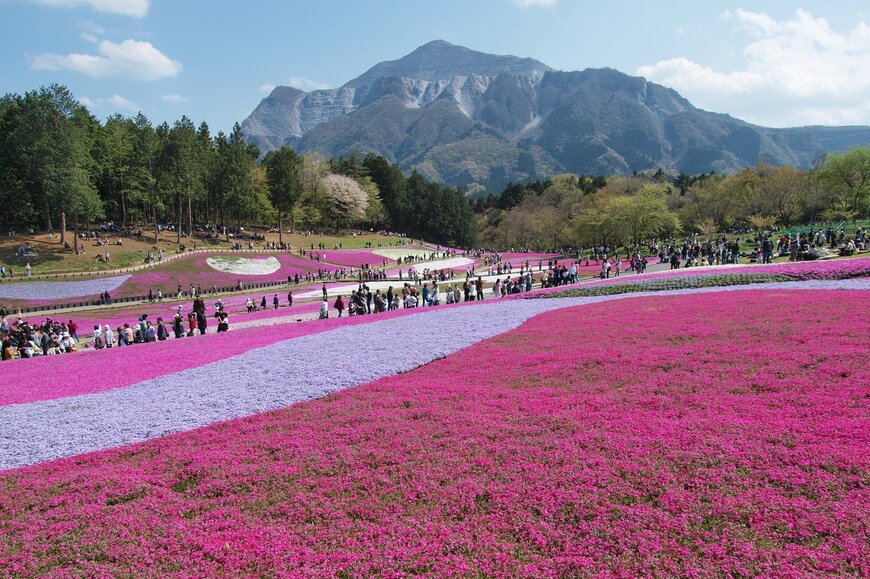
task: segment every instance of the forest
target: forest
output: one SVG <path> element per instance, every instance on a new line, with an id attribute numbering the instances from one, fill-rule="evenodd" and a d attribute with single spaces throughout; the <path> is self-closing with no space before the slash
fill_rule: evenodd
<path id="1" fill-rule="evenodd" d="M 163 226 L 175 226 L 179 236 L 197 226 L 211 225 L 218 229 L 246 226 L 275 226 L 300 230 L 331 230 L 352 228 L 396 231 L 435 242 L 466 247 L 476 244 L 472 206 L 461 192 L 429 182 L 417 174 L 406 178 L 397 167 L 376 155 L 329 159 L 317 154 L 298 155 L 289 147 L 261 156 L 258 148 L 246 142 L 237 123 L 229 134 L 212 134 L 206 122 L 195 125 L 188 117 L 154 126 L 142 112 L 133 117 L 111 116 L 101 123 L 61 85 L 53 85 L 19 95 L 7 94 L 0 101 L 0 203 L 4 208 L 0 223 L 3 227 L 31 227 L 48 231 L 85 228 L 90 224 L 111 220 L 117 226 L 156 230 Z"/>

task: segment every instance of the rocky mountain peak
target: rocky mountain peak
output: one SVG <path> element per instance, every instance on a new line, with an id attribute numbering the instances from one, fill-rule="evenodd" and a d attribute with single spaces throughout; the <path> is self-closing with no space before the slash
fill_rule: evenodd
<path id="1" fill-rule="evenodd" d="M 494 77 L 503 72 L 508 72 L 519 75 L 539 78 L 551 68 L 537 60 L 508 55 L 502 56 L 488 54 L 476 51 L 441 40 L 434 40 L 419 47 L 407 55 L 397 60 L 379 63 L 360 76 L 348 82 L 345 87 L 358 87 L 372 84 L 377 78 L 388 77 L 397 77 L 433 81 L 451 81 L 454 77 L 475 74 L 483 76 Z"/>

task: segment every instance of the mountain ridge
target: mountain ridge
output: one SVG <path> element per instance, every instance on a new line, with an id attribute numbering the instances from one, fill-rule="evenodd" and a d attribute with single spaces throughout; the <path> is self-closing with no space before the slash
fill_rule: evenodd
<path id="1" fill-rule="evenodd" d="M 408 171 L 416 170 L 429 178 L 449 185 L 495 187 L 507 182 L 562 172 L 590 174 L 628 173 L 659 168 L 686 173 L 731 172 L 755 164 L 760 157 L 775 165 L 810 166 L 820 154 L 870 144 L 870 126 L 766 128 L 724 114 L 700 110 L 675 90 L 609 68 L 559 72 L 532 58 L 490 55 L 438 40 L 423 45 L 400 59 L 379 63 L 339 88 L 306 92 L 290 87 L 276 87 L 241 125 L 245 136 L 265 153 L 286 143 L 301 152 L 318 151 L 330 156 L 375 152 Z"/>

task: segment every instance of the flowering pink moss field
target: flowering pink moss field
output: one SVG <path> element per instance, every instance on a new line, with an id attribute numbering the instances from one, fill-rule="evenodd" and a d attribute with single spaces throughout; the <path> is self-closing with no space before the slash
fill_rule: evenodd
<path id="1" fill-rule="evenodd" d="M 182 291 L 187 292 L 191 284 L 202 287 L 203 291 L 207 291 L 214 285 L 221 287 L 234 287 L 239 280 L 244 285 L 258 283 L 286 281 L 288 276 L 303 276 L 307 273 L 316 273 L 320 270 L 333 271 L 341 268 L 328 263 L 319 263 L 313 260 L 289 254 L 267 254 L 228 254 L 196 255 L 156 264 L 153 268 L 131 273 L 131 277 L 118 288 L 110 292 L 113 298 L 140 296 L 146 296 L 151 289 L 156 294 L 159 289 L 168 297 L 176 293 L 178 285 L 182 286 Z M 273 257 L 282 265 L 275 273 L 261 275 L 228 273 L 219 271 L 208 265 L 206 261 L 210 257 L 239 257 L 252 260 Z M 0 301 L 12 307 L 29 307 L 83 301 L 86 295 L 78 298 L 17 300 L 9 299 Z"/>
<path id="2" fill-rule="evenodd" d="M 390 377 L 282 410 L 227 422 L 134 445 L 0 473 L 0 567 L 6 575 L 161 576 L 597 576 L 868 576 L 870 513 L 870 366 L 867 355 L 870 297 L 865 291 L 752 290 L 624 299 L 545 313 L 510 331 L 402 375 Z"/>

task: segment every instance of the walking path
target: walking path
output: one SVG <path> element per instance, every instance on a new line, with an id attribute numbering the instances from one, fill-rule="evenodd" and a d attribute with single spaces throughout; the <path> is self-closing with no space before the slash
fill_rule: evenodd
<path id="1" fill-rule="evenodd" d="M 470 307 L 423 308 L 411 315 L 373 321 L 273 343 L 232 357 L 105 392 L 0 407 L 0 470 L 19 467 L 138 442 L 223 421 L 285 407 L 384 377 L 407 371 L 514 328 L 531 317 L 550 310 L 617 299 L 725 291 L 825 289 L 870 289 L 870 278 L 848 280 L 774 283 L 581 298 L 496 300 L 475 303 Z M 413 347 L 403 347 L 410 336 L 425 334 Z M 384 356 L 385 343 L 401 345 Z"/>

